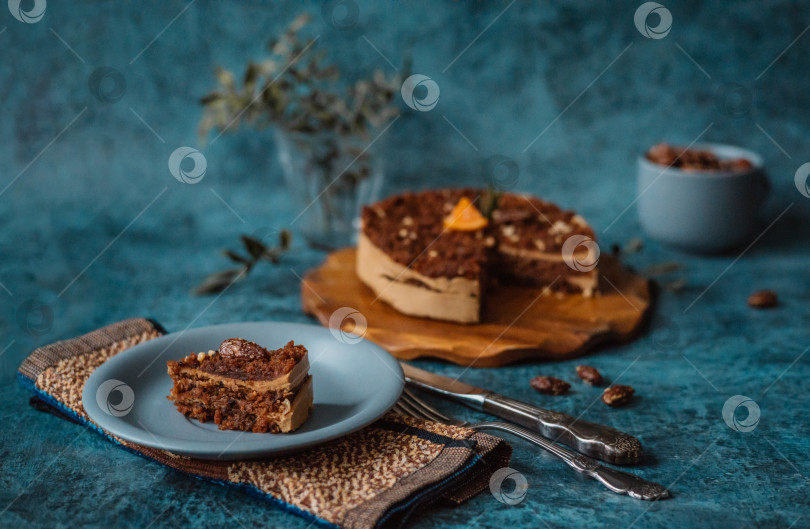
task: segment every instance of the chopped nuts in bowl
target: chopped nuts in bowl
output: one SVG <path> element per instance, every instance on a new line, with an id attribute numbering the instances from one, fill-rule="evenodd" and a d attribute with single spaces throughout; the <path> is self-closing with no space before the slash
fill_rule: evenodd
<path id="1" fill-rule="evenodd" d="M 736 146 L 717 144 L 698 144 L 687 149 L 660 143 L 638 157 L 637 166 L 637 188 L 636 193 L 639 219 L 644 230 L 650 237 L 679 248 L 700 253 L 716 253 L 730 250 L 748 243 L 757 234 L 762 223 L 757 216 L 769 193 L 770 185 L 764 170 L 761 157 L 753 152 Z"/>

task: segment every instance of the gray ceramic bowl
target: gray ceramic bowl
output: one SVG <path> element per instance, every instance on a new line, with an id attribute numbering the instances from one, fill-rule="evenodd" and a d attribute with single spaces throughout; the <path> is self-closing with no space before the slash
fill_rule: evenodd
<path id="1" fill-rule="evenodd" d="M 716 144 L 698 144 L 691 148 L 711 151 L 721 159 L 746 158 L 754 166 L 746 171 L 699 171 L 670 168 L 649 161 L 644 154 L 639 157 L 637 167 L 637 181 L 638 211 L 641 225 L 650 237 L 685 250 L 704 253 L 715 253 L 730 250 L 751 240 L 760 225 L 758 214 L 770 190 L 770 186 L 762 165 L 762 158 L 755 153 L 735 146 Z"/>

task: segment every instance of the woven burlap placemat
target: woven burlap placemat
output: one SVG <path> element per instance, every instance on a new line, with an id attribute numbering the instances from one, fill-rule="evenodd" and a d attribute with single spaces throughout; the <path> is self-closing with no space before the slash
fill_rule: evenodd
<path id="1" fill-rule="evenodd" d="M 461 503 L 488 487 L 490 477 L 497 469 L 508 466 L 512 448 L 500 438 L 471 430 L 403 417 L 390 413 L 364 429 L 313 449 L 287 456 L 249 461 L 212 461 L 195 459 L 132 443 L 109 434 L 91 421 L 82 407 L 82 390 L 90 374 L 106 360 L 132 346 L 165 334 L 164 329 L 156 322 L 146 319 L 130 319 L 109 325 L 84 335 L 39 348 L 24 360 L 18 371 L 19 380 L 35 393 L 40 409 L 43 403 L 68 418 L 95 431 L 130 451 L 179 471 L 254 494 L 286 510 L 329 526 L 352 528 L 388 527 L 401 525 L 414 510 L 436 502 Z"/>

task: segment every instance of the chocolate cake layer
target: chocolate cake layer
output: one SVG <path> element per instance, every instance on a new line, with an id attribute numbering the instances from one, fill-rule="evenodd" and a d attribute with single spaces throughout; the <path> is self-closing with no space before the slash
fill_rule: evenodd
<path id="1" fill-rule="evenodd" d="M 191 418 L 204 422 L 213 421 L 222 430 L 243 430 L 257 433 L 276 432 L 287 432 L 301 424 L 292 425 L 292 418 L 301 406 L 307 411 L 311 403 L 311 376 L 308 376 L 295 392 L 283 391 L 261 393 L 246 387 L 233 389 L 205 380 L 186 378 L 178 380 L 172 393 L 178 411 Z"/>

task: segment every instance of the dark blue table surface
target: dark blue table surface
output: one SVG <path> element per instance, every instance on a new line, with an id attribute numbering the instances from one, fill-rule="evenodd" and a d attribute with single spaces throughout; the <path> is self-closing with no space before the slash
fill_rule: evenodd
<path id="1" fill-rule="evenodd" d="M 517 187 L 579 210 L 596 228 L 603 249 L 643 236 L 630 203 L 635 199 L 634 157 L 646 146 L 661 140 L 689 143 L 706 130 L 702 139 L 740 144 L 763 155 L 775 189 L 763 213 L 763 226 L 785 213 L 748 251 L 710 257 L 682 254 L 644 238 L 644 249 L 625 258 L 638 269 L 675 261 L 684 267 L 660 281 L 686 281 L 676 293 L 662 289 L 650 328 L 633 343 L 604 349 L 587 359 L 610 378 L 635 386 L 638 398 L 627 408 L 613 410 L 596 401 L 598 391 L 576 383 L 569 397 L 544 397 L 533 392 L 527 380 L 541 373 L 571 379 L 577 360 L 465 371 L 463 380 L 636 434 L 649 452 L 638 472 L 673 489 L 674 500 L 652 504 L 616 496 L 526 443 L 515 440 L 512 466 L 526 477 L 530 486 L 524 502 L 508 507 L 485 492 L 458 508 L 427 509 L 410 522 L 413 527 L 810 527 L 807 421 L 810 331 L 810 279 L 808 275 L 810 202 L 797 191 L 792 176 L 810 157 L 808 150 L 810 11 L 803 2 L 668 2 L 674 25 L 665 39 L 644 38 L 632 22 L 639 2 L 541 4 L 505 3 L 360 3 L 358 25 L 345 32 L 326 25 L 317 5 L 199 2 L 149 5 L 89 2 L 49 3 L 42 21 L 27 25 L 0 10 L 0 169 L 0 417 L 0 527 L 203 527 L 224 525 L 306 527 L 308 523 L 251 497 L 173 472 L 123 451 L 87 430 L 31 408 L 13 372 L 32 349 L 131 316 L 152 316 L 172 330 L 223 322 L 265 320 L 310 322 L 301 312 L 297 275 L 318 264 L 326 254 L 306 248 L 300 237 L 280 266 L 264 266 L 216 301 L 187 294 L 204 275 L 227 264 L 217 250 L 236 243 L 236 234 L 287 227 L 299 211 L 284 190 L 270 132 L 242 130 L 203 148 L 209 170 L 199 185 L 181 185 L 167 171 L 167 158 L 177 146 L 196 145 L 197 99 L 211 87 L 214 63 L 237 69 L 246 57 L 261 55 L 263 42 L 304 8 L 313 13 L 318 46 L 330 51 L 349 76 L 376 68 L 391 71 L 410 53 L 414 71 L 433 77 L 442 89 L 439 105 L 430 112 L 407 112 L 386 135 L 387 191 L 445 185 L 478 184 L 482 162 L 494 154 L 510 157 L 521 167 Z M 762 417 L 753 432 L 736 432 L 722 420 L 723 403 L 736 394 L 756 401 Z M 125 78 L 125 91 L 116 102 L 100 102 L 87 87 L 90 74 L 102 65 L 114 68 Z M 746 297 L 756 289 L 773 289 L 780 294 L 780 308 L 762 312 L 746 307 Z M 419 366 L 456 376 L 463 368 L 425 361 Z M 37 321 L 36 304 L 46 304 L 53 317 Z"/>

